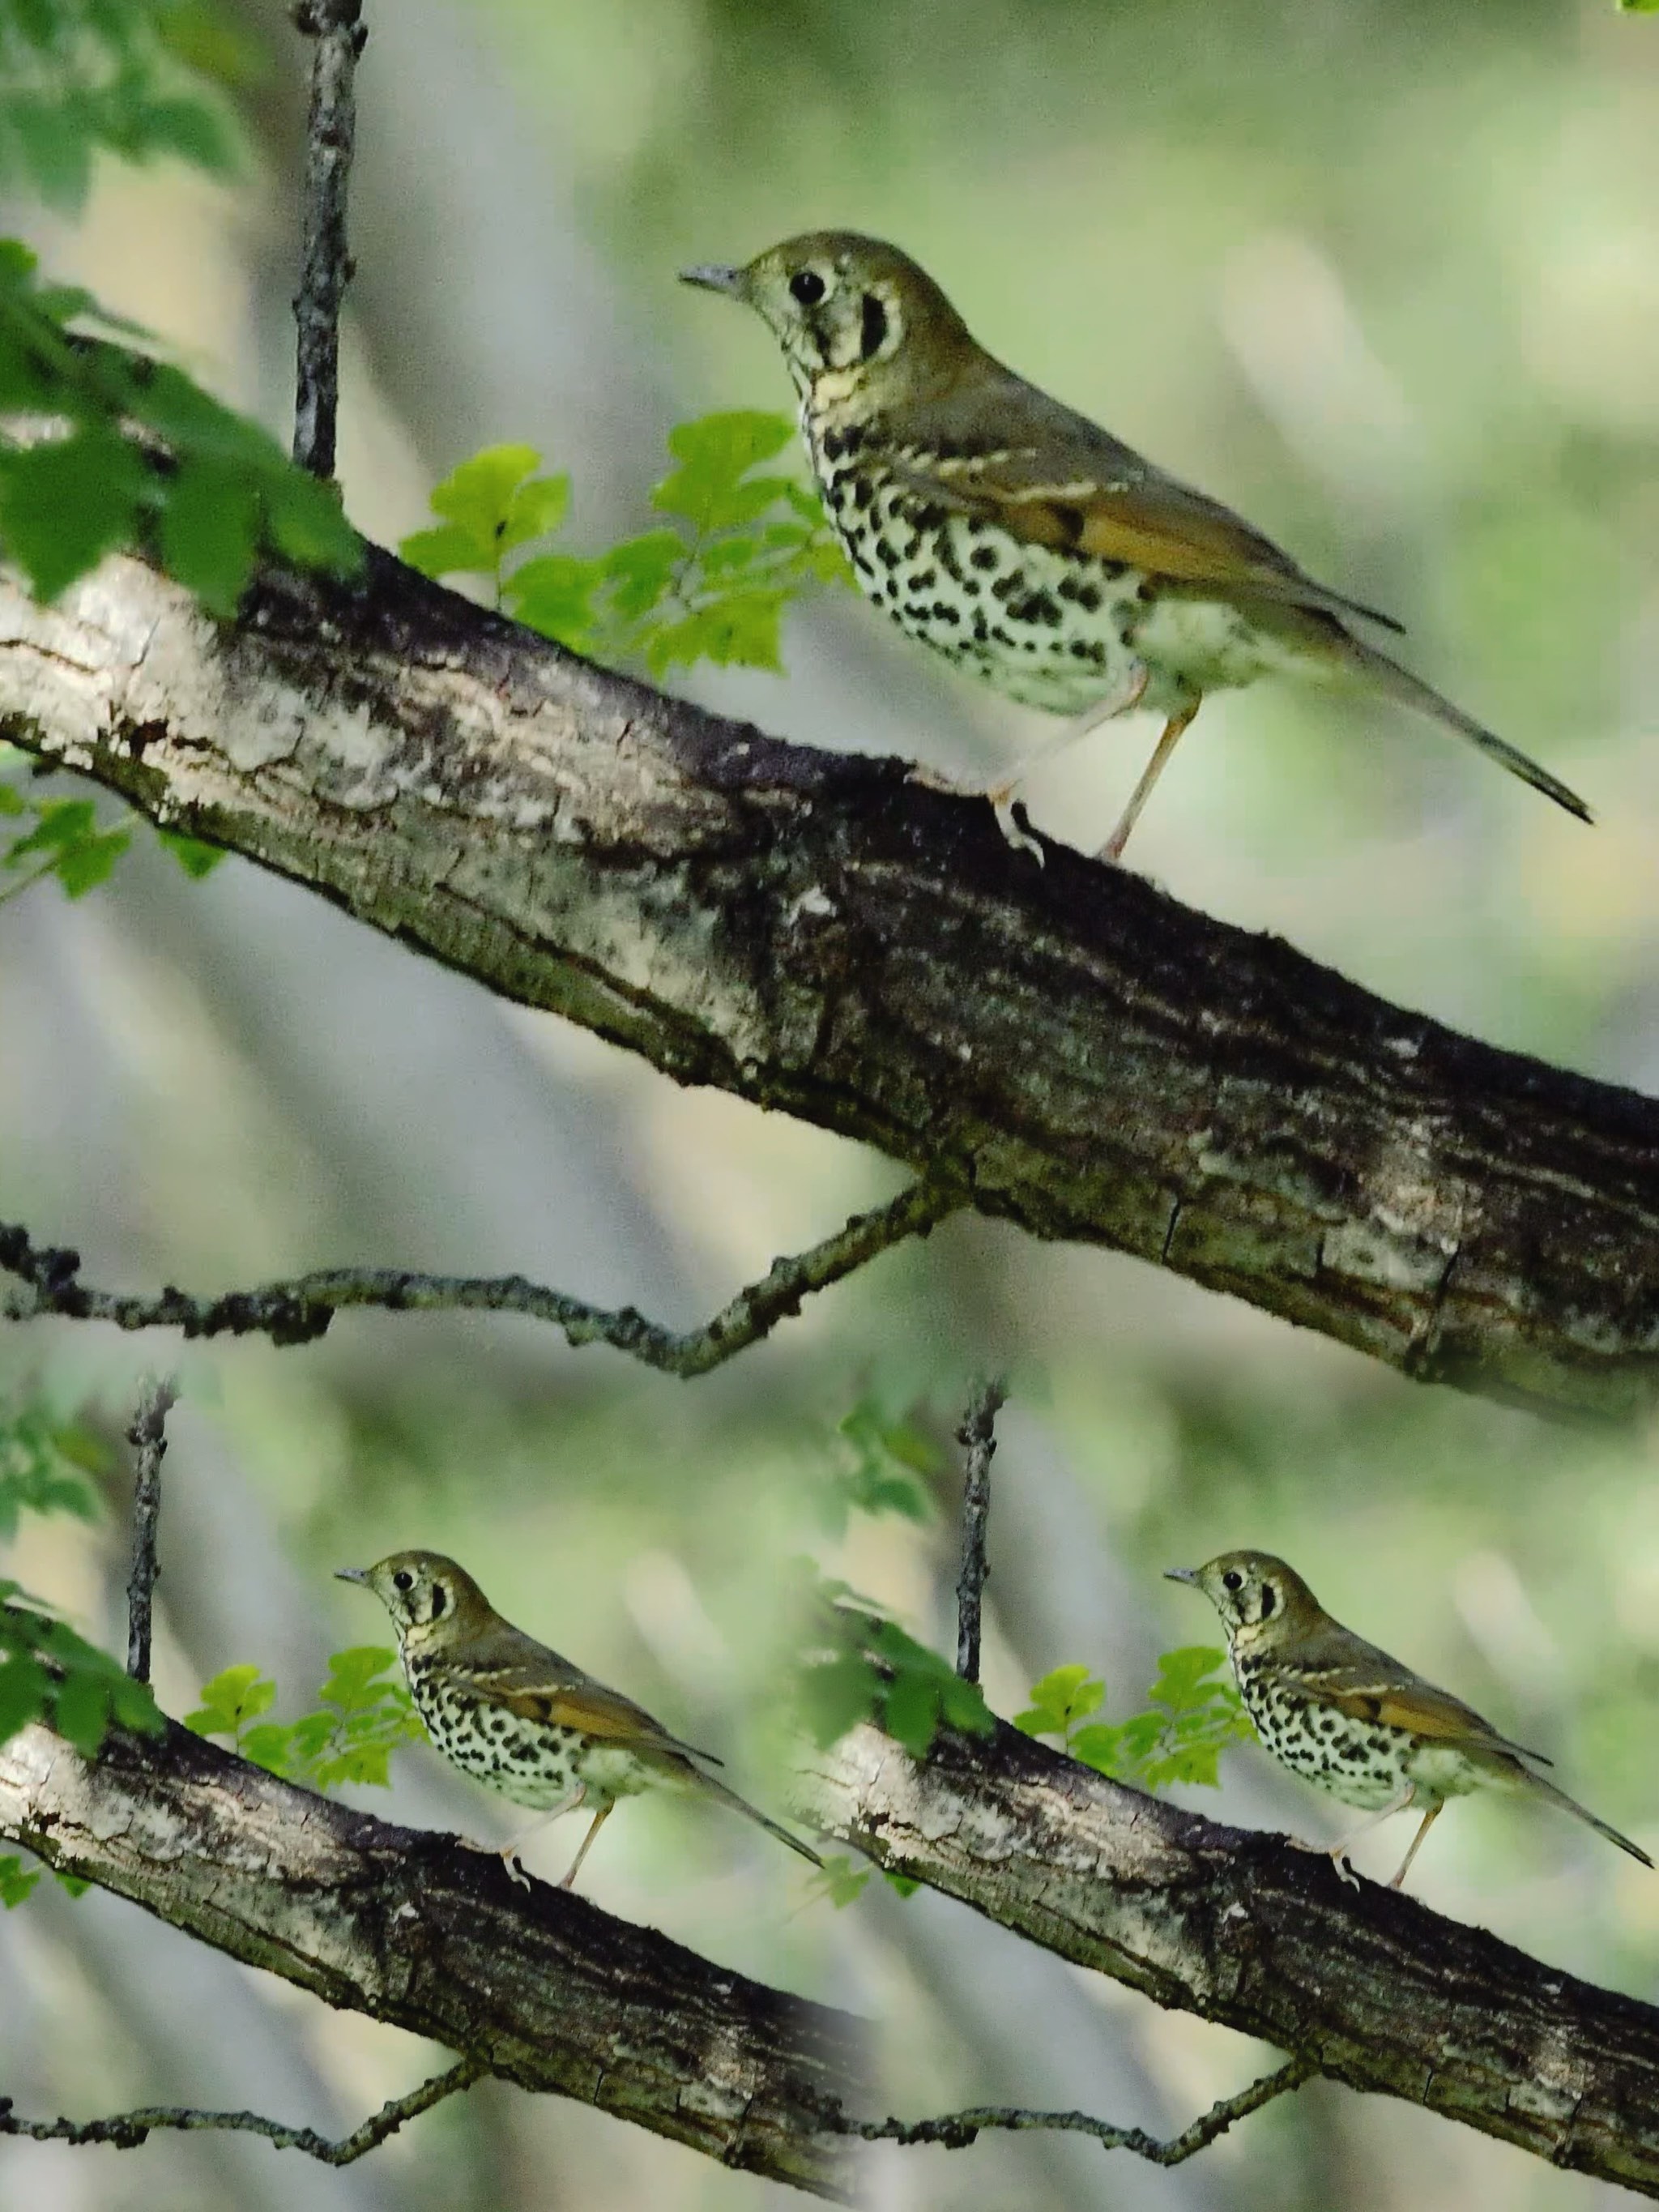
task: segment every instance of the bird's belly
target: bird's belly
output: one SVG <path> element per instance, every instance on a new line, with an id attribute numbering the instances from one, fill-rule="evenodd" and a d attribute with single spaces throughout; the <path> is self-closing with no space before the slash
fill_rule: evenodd
<path id="1" fill-rule="evenodd" d="M 428 1682 L 413 1684 L 417 1707 L 436 1747 L 456 1766 L 514 1803 L 535 1810 L 549 1810 L 573 1794 L 580 1778 L 576 1768 L 584 1738 L 574 1730 L 551 1728 L 450 1688 L 447 1684 Z"/>
<path id="2" fill-rule="evenodd" d="M 1280 1692 L 1274 1685 L 1245 1680 L 1241 1682 L 1248 1708 L 1267 1748 L 1285 1765 L 1340 1802 L 1364 1810 L 1380 1810 L 1401 1796 L 1409 1778 L 1406 1767 L 1416 1739 L 1402 1730 L 1365 1722 Z"/>
<path id="3" fill-rule="evenodd" d="M 1047 547 L 1025 545 L 976 518 L 948 513 L 885 486 L 857 507 L 845 478 L 824 483 L 825 502 L 863 592 L 908 635 L 1000 692 L 1028 705 L 1060 714 L 1081 715 L 1128 685 L 1137 662 L 1127 635 L 1142 610 L 1139 572 Z M 1168 714 L 1186 702 L 1186 693 L 1152 668 L 1141 703 Z"/>
<path id="4" fill-rule="evenodd" d="M 1443 1799 L 1470 1792 L 1497 1778 L 1489 1771 L 1481 1770 L 1462 1752 L 1444 1745 L 1419 1741 L 1407 1759 L 1406 1773 L 1425 1798 Z"/>
<path id="5" fill-rule="evenodd" d="M 1253 623 L 1246 612 L 1228 601 L 1206 599 L 1166 590 L 1153 597 L 1142 610 L 1133 633 L 1133 647 L 1148 666 L 1157 668 L 1194 695 L 1246 685 L 1267 672 L 1307 674 L 1308 660 L 1285 641 Z"/>
<path id="6" fill-rule="evenodd" d="M 589 1741 L 575 1761 L 575 1775 L 593 1796 L 612 1800 L 642 1792 L 664 1778 L 630 1751 Z"/>

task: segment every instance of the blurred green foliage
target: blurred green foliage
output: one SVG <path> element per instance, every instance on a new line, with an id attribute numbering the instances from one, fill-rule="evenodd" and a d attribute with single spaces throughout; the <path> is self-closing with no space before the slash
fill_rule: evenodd
<path id="1" fill-rule="evenodd" d="M 423 1740 L 426 1733 L 403 1680 L 386 1677 L 398 1662 L 395 1651 L 380 1646 L 344 1649 L 331 1656 L 330 1674 L 319 1690 L 319 1708 L 289 1723 L 264 1719 L 276 1699 L 276 1685 L 254 1664 L 227 1667 L 201 1688 L 201 1706 L 185 1717 L 184 1726 L 199 1735 L 225 1737 L 237 1754 L 287 1781 L 322 1792 L 351 1783 L 388 1786 L 390 1753 L 403 1744 Z"/>
<path id="2" fill-rule="evenodd" d="M 143 546 L 215 616 L 231 617 L 262 550 L 304 567 L 349 576 L 361 566 L 362 550 L 332 489 L 295 468 L 269 433 L 210 398 L 173 366 L 70 331 L 72 324 L 125 331 L 84 290 L 42 282 L 33 253 L 15 240 L 0 240 L 0 411 L 52 423 L 51 435 L 0 438 L 0 540 L 42 599 L 51 599 L 117 546 Z"/>
<path id="3" fill-rule="evenodd" d="M 258 69 L 253 48 L 228 17 L 210 0 L 0 0 L 0 190 L 22 184 L 62 213 L 76 213 L 84 203 L 100 150 L 131 162 L 171 156 L 220 174 L 234 167 L 240 143 L 232 113 L 210 80 L 231 87 L 248 82 Z"/>
<path id="4" fill-rule="evenodd" d="M 69 899 L 78 899 L 106 881 L 131 844 L 134 826 L 141 818 L 125 808 L 112 817 L 100 816 L 97 803 L 90 799 L 37 794 L 33 788 L 34 766 L 29 756 L 0 744 L 0 905 L 49 878 L 56 879 Z M 157 842 L 192 880 L 204 878 L 226 857 L 222 850 L 173 830 L 156 830 Z"/>
<path id="5" fill-rule="evenodd" d="M 1158 1676 L 1148 1692 L 1149 1709 L 1115 1724 L 1095 1719 L 1104 1701 L 1104 1683 L 1079 1663 L 1054 1668 L 1031 1687 L 1030 1708 L 1015 1716 L 1014 1727 L 1032 1736 L 1056 1736 L 1069 1756 L 1115 1780 L 1153 1792 L 1180 1783 L 1218 1786 L 1220 1753 L 1233 1743 L 1251 1740 L 1255 1734 L 1232 1681 L 1216 1678 L 1227 1662 L 1224 1651 L 1209 1647 L 1181 1647 L 1161 1656 Z"/>
<path id="6" fill-rule="evenodd" d="M 88 1758 L 95 1757 L 110 1728 L 118 1726 L 145 1734 L 160 1734 L 166 1725 L 148 1686 L 130 1678 L 117 1661 L 86 1641 L 66 1623 L 41 1610 L 14 1582 L 0 1577 L 0 1743 L 34 1720 L 45 1722 Z"/>
<path id="7" fill-rule="evenodd" d="M 58 1419 L 40 1402 L 27 1400 L 0 1403 L 0 1542 L 15 1536 L 23 1510 L 39 1513 L 66 1512 L 88 1522 L 95 1517 L 98 1505 L 84 1478 L 103 1473 L 108 1458 L 100 1441 L 76 1423 Z"/>
<path id="8" fill-rule="evenodd" d="M 526 445 L 493 446 L 461 464 L 430 495 L 439 523 L 402 541 L 402 557 L 430 577 L 476 574 L 489 582 L 495 605 L 546 636 L 609 665 L 641 662 L 654 679 L 702 660 L 781 672 L 781 626 L 789 603 L 816 584 L 852 583 L 846 564 L 814 492 L 793 476 L 759 471 L 792 441 L 794 428 L 786 416 L 744 410 L 714 414 L 675 427 L 667 441 L 675 467 L 652 489 L 651 504 L 676 525 L 640 533 L 594 558 L 549 550 L 509 564 L 508 556 L 559 530 L 568 504 L 568 477 L 537 475 L 542 457 Z"/>

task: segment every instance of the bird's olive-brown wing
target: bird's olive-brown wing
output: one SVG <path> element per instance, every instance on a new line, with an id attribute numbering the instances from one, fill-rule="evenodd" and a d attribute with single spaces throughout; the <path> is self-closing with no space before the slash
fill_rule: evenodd
<path id="1" fill-rule="evenodd" d="M 720 1765 L 720 1759 L 675 1737 L 635 1701 L 592 1680 L 552 1651 L 536 1646 L 532 1654 L 501 1658 L 493 1664 L 475 1664 L 468 1669 L 471 1685 L 481 1698 L 524 1718 L 571 1729 L 627 1748 L 674 1755 Z"/>
<path id="2" fill-rule="evenodd" d="M 988 390 L 964 387 L 907 412 L 904 435 L 889 465 L 921 495 L 995 524 L 1025 542 L 1095 556 L 1170 581 L 1241 592 L 1339 616 L 1357 614 L 1398 632 L 1403 627 L 1393 618 L 1318 583 L 1279 548 L 1227 507 L 1165 473 L 1085 418 L 1001 370 Z"/>
<path id="3" fill-rule="evenodd" d="M 1437 1742 L 1505 1753 L 1549 1765 L 1549 1759 L 1502 1735 L 1480 1714 L 1456 1698 L 1419 1678 L 1383 1652 L 1341 1630 L 1328 1640 L 1352 1649 L 1310 1652 L 1293 1668 L 1297 1688 L 1311 1704 L 1327 1705 L 1352 1718 L 1400 1729 Z"/>

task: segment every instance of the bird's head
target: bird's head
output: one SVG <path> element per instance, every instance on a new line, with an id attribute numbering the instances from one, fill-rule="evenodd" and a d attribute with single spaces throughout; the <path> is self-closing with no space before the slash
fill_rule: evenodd
<path id="1" fill-rule="evenodd" d="M 337 1571 L 337 1578 L 360 1583 L 378 1596 L 389 1612 L 401 1645 L 411 1641 L 419 1645 L 445 1642 L 475 1631 L 490 1610 L 481 1589 L 464 1569 L 445 1556 L 416 1549 L 392 1553 L 370 1567 Z"/>
<path id="2" fill-rule="evenodd" d="M 891 245 L 851 232 L 823 231 L 802 234 L 766 250 L 744 266 L 703 265 L 683 272 L 683 281 L 740 300 L 757 312 L 781 343 L 799 386 L 811 392 L 828 376 L 846 387 L 910 392 L 947 379 L 963 347 L 973 344 L 965 325 L 939 288 L 917 264 Z"/>
<path id="3" fill-rule="evenodd" d="M 1216 1607 L 1231 1644 L 1242 1639 L 1248 1644 L 1273 1641 L 1304 1630 L 1318 1619 L 1320 1610 L 1311 1591 L 1292 1568 L 1274 1556 L 1240 1549 L 1220 1554 L 1200 1567 L 1168 1571 L 1167 1578 L 1187 1583 L 1204 1592 Z"/>

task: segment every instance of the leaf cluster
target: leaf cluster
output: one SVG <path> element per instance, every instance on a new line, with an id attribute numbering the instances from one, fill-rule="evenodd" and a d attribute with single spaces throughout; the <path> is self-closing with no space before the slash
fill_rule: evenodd
<path id="1" fill-rule="evenodd" d="M 796 1696 L 805 1727 L 819 1747 L 826 1749 L 861 1720 L 874 1719 L 915 1759 L 925 1758 L 942 1728 L 979 1735 L 994 1732 L 996 1723 L 978 1685 L 958 1677 L 951 1665 L 837 1581 L 821 1583 L 823 1633 L 818 1644 L 804 1656 L 798 1671 Z"/>
<path id="2" fill-rule="evenodd" d="M 606 665 L 642 663 L 654 680 L 702 660 L 781 672 L 781 623 L 789 603 L 813 585 L 852 580 L 816 495 L 794 477 L 761 470 L 790 442 L 793 427 L 786 416 L 743 410 L 711 415 L 676 427 L 667 440 L 674 467 L 652 490 L 651 505 L 672 520 L 590 559 L 560 550 L 512 558 L 562 528 L 568 507 L 568 476 L 539 476 L 541 456 L 526 445 L 490 447 L 459 465 L 430 495 L 439 523 L 404 540 L 401 556 L 431 578 L 467 574 L 487 579 L 497 605 L 540 633 Z"/>
<path id="3" fill-rule="evenodd" d="M 927 1521 L 933 1510 L 928 1482 L 940 1472 L 943 1455 L 934 1440 L 918 1425 L 913 1407 L 894 1413 L 877 1393 L 863 1396 L 836 1426 L 836 1459 L 818 1495 L 818 1518 L 829 1535 L 842 1536 L 854 1510 L 872 1516 L 891 1512 L 917 1522 Z"/>
<path id="4" fill-rule="evenodd" d="M 250 74 L 252 48 L 211 0 L 0 0 L 0 190 L 24 185 L 63 213 L 76 214 L 86 200 L 95 155 L 101 149 L 131 162 L 170 155 L 219 174 L 234 167 L 238 143 L 229 110 L 203 77 L 234 83 Z"/>
<path id="5" fill-rule="evenodd" d="M 361 566 L 362 550 L 332 489 L 296 468 L 267 431 L 215 400 L 173 366 L 70 328 L 87 321 L 132 336 L 131 329 L 103 314 L 86 291 L 41 282 L 34 255 L 15 240 L 0 240 L 0 417 L 25 417 L 27 434 L 0 434 L 0 542 L 40 597 L 50 600 L 116 547 L 140 545 L 216 617 L 232 617 L 263 551 L 301 566 L 349 576 Z"/>
<path id="6" fill-rule="evenodd" d="M 47 878 L 55 878 L 69 899 L 78 899 L 104 882 L 130 846 L 137 816 L 125 810 L 112 819 L 101 817 L 93 799 L 35 796 L 33 763 L 16 750 L 0 744 L 0 904 Z M 222 850 L 175 831 L 159 829 L 155 833 L 161 845 L 193 880 L 206 877 L 225 856 Z"/>
<path id="7" fill-rule="evenodd" d="M 0 1578 L 0 1743 L 32 1722 L 43 1721 L 86 1757 L 95 1757 L 111 1728 L 119 1727 L 143 1734 L 159 1734 L 166 1725 L 148 1685 L 133 1680 L 115 1659 L 88 1643 L 64 1621 L 39 1608 L 14 1582 Z"/>
<path id="8" fill-rule="evenodd" d="M 1182 1647 L 1162 1655 L 1146 1710 L 1115 1724 L 1096 1717 L 1104 1704 L 1104 1682 L 1079 1663 L 1051 1669 L 1030 1691 L 1030 1707 L 1014 1717 L 1014 1726 L 1031 1736 L 1056 1736 L 1069 1755 L 1110 1778 L 1153 1792 L 1176 1784 L 1218 1784 L 1218 1755 L 1231 1744 L 1247 1740 L 1255 1733 L 1233 1682 L 1217 1674 L 1225 1664 L 1225 1652 L 1208 1646 Z"/>
<path id="9" fill-rule="evenodd" d="M 40 1404 L 0 1405 L 0 1541 L 9 1540 L 16 1534 L 21 1512 L 67 1512 L 87 1521 L 95 1517 L 98 1506 L 84 1477 L 103 1473 L 107 1455 L 96 1438 L 74 1423 L 58 1420 Z"/>
<path id="10" fill-rule="evenodd" d="M 393 1749 L 424 1737 L 424 1729 L 403 1681 L 386 1676 L 398 1660 L 395 1651 L 381 1646 L 349 1647 L 331 1656 L 328 1677 L 319 1690 L 319 1709 L 289 1723 L 264 1719 L 276 1700 L 276 1685 L 254 1663 L 229 1666 L 202 1687 L 200 1707 L 185 1717 L 184 1726 L 202 1736 L 228 1738 L 237 1753 L 283 1779 L 322 1792 L 351 1783 L 389 1786 L 389 1759 Z"/>

